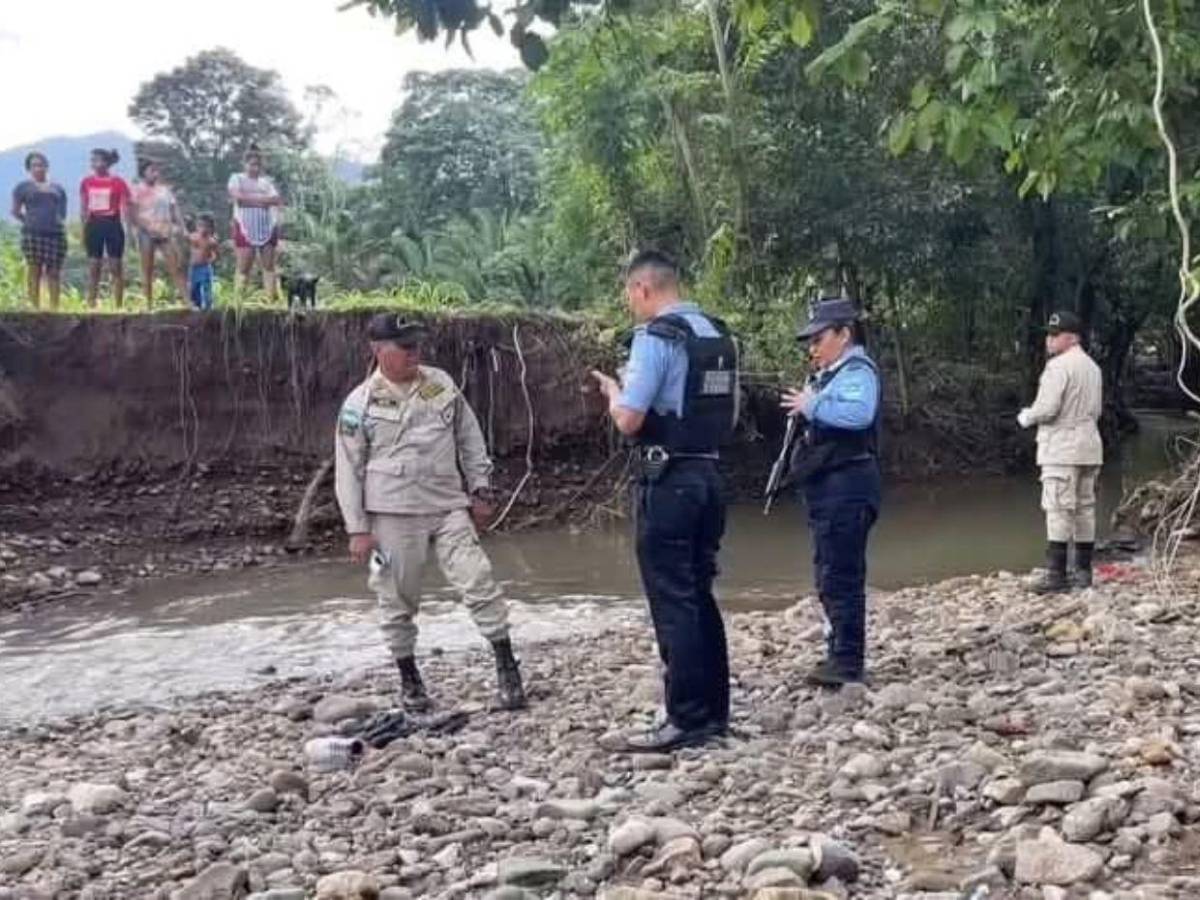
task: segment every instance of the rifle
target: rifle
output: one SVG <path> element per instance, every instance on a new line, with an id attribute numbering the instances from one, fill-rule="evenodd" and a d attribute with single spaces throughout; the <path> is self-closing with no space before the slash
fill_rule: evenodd
<path id="1" fill-rule="evenodd" d="M 764 515 L 769 515 L 775 499 L 781 490 L 784 475 L 790 462 L 791 452 L 799 430 L 799 421 L 801 417 L 799 413 L 794 413 L 788 416 L 785 434 L 780 452 L 771 469 L 765 490 L 765 498 Z"/>

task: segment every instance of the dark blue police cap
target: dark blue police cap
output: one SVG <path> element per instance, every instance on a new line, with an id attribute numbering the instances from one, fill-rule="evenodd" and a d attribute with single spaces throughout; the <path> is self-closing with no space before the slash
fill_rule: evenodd
<path id="1" fill-rule="evenodd" d="M 401 315 L 392 313 L 379 313 L 372 316 L 367 327 L 367 338 L 372 341 L 392 341 L 405 346 L 414 346 L 420 343 L 428 334 L 428 330 L 422 323 L 406 321 Z"/>
<path id="2" fill-rule="evenodd" d="M 800 326 L 797 333 L 797 340 L 809 340 L 825 329 L 839 325 L 844 325 L 858 320 L 860 315 L 853 302 L 845 298 L 823 298 L 810 305 L 808 321 Z"/>

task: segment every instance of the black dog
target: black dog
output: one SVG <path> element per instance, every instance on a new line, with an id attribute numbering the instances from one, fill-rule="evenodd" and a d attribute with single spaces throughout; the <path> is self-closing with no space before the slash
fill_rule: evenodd
<path id="1" fill-rule="evenodd" d="M 317 304 L 317 286 L 320 276 L 303 275 L 293 276 L 283 275 L 280 280 L 287 297 L 287 305 L 290 310 L 294 305 L 305 306 L 315 309 Z"/>

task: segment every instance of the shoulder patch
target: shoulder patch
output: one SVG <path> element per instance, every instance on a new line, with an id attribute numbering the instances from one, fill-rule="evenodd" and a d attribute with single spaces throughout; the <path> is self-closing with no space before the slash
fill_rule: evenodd
<path id="1" fill-rule="evenodd" d="M 362 422 L 362 415 L 358 410 L 351 408 L 344 408 L 339 417 L 339 431 L 342 435 L 350 437 L 354 436 L 358 431 Z"/>
<path id="2" fill-rule="evenodd" d="M 425 384 L 418 390 L 417 394 L 419 398 L 426 401 L 430 401 L 438 397 L 446 391 L 445 386 L 435 382 L 430 381 Z"/>
<path id="3" fill-rule="evenodd" d="M 839 397 L 846 400 L 855 400 L 862 399 L 865 393 L 864 385 L 859 382 L 851 382 L 838 386 L 837 392 Z"/>

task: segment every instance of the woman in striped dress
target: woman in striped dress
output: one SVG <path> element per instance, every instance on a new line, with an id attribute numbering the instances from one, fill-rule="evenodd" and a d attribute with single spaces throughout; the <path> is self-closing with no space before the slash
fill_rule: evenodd
<path id="1" fill-rule="evenodd" d="M 228 191 L 233 207 L 232 227 L 241 293 L 245 293 L 256 256 L 262 269 L 264 288 L 270 301 L 274 302 L 277 298 L 276 252 L 279 238 L 278 211 L 284 202 L 271 179 L 262 174 L 262 156 L 257 146 L 252 145 L 244 156 L 244 172 L 231 175 L 228 185 Z"/>

